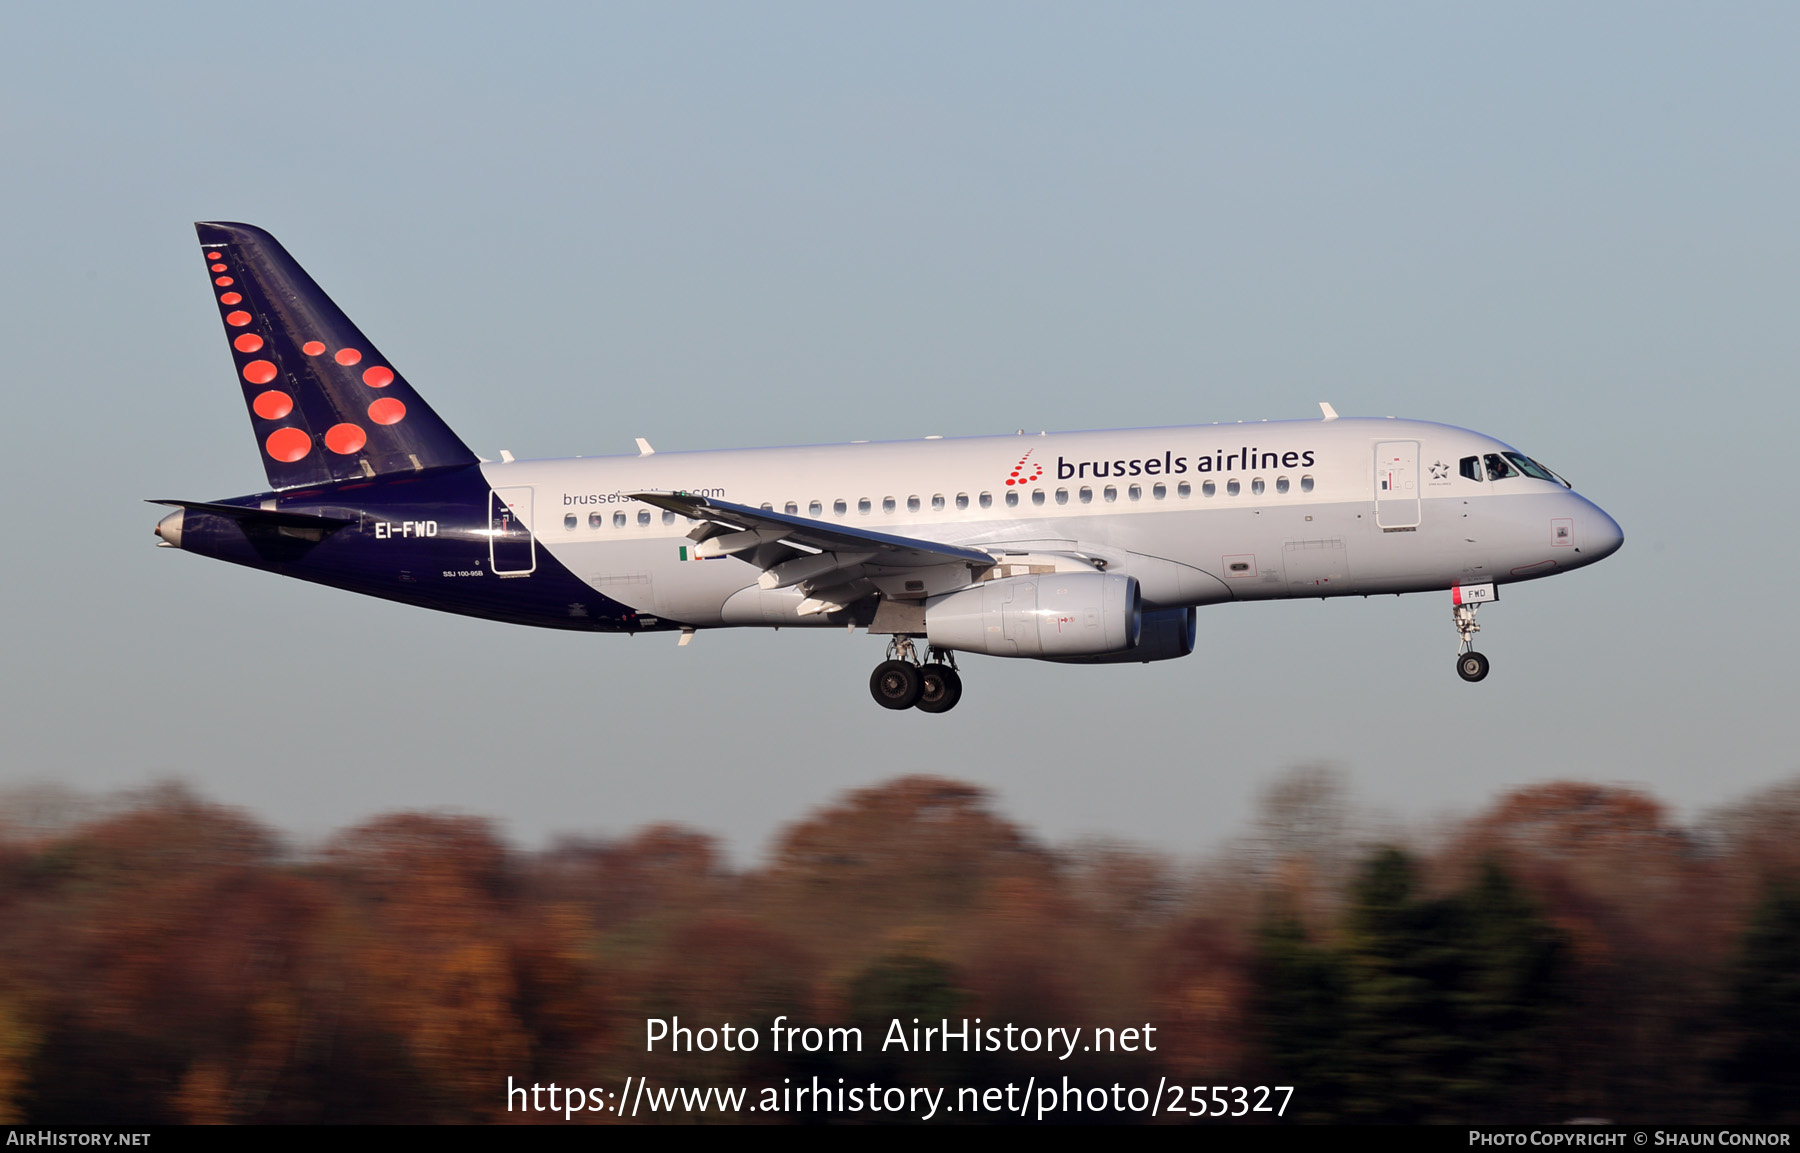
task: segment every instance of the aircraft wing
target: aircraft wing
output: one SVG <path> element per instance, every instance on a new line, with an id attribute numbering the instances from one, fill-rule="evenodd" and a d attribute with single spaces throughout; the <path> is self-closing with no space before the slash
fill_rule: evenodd
<path id="1" fill-rule="evenodd" d="M 768 590 L 800 584 L 806 592 L 847 584 L 875 574 L 954 564 L 985 568 L 994 564 L 994 556 L 978 549 L 893 535 L 730 503 L 718 499 L 675 493 L 642 492 L 629 494 L 634 499 L 703 522 L 690 536 L 698 542 L 694 553 L 699 557 L 737 556 L 763 570 L 760 586 Z"/>

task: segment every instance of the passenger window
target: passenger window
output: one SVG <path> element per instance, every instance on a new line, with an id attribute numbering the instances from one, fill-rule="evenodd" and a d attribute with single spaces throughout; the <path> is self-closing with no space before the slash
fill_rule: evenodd
<path id="1" fill-rule="evenodd" d="M 1118 493 L 1116 486 L 1108 485 L 1103 490 L 1103 499 L 1107 502 L 1116 502 Z"/>
<path id="2" fill-rule="evenodd" d="M 931 507 L 933 511 L 943 511 L 946 506 L 946 499 L 944 494 L 934 494 L 931 501 Z"/>
<path id="3" fill-rule="evenodd" d="M 1483 480 L 1480 457 L 1475 455 L 1462 458 L 1459 463 L 1460 476 L 1479 483 Z"/>
<path id="4" fill-rule="evenodd" d="M 637 515 L 637 521 L 639 525 L 647 527 L 651 522 L 651 513 L 647 510 L 642 510 Z"/>
<path id="5" fill-rule="evenodd" d="M 1227 495 L 1235 497 L 1241 493 L 1241 484 L 1236 478 L 1227 480 L 1226 491 Z"/>
<path id="6" fill-rule="evenodd" d="M 578 518 L 576 514 L 571 513 L 565 515 L 564 524 L 566 530 L 574 530 L 578 524 Z"/>
<path id="7" fill-rule="evenodd" d="M 1204 497 L 1211 498 L 1215 496 L 1217 491 L 1215 482 L 1208 480 L 1202 483 L 1202 492 Z"/>
<path id="8" fill-rule="evenodd" d="M 833 503 L 833 510 L 834 514 L 841 517 L 847 513 L 847 504 L 846 500 L 842 498 L 838 498 Z"/>
<path id="9" fill-rule="evenodd" d="M 1177 494 L 1180 499 L 1188 499 L 1191 495 L 1192 489 L 1190 483 L 1184 481 L 1179 483 L 1177 487 Z"/>
<path id="10" fill-rule="evenodd" d="M 773 503 L 765 502 L 760 505 L 761 510 L 773 512 Z"/>
<path id="11" fill-rule="evenodd" d="M 1277 477 L 1276 484 L 1276 492 L 1279 494 L 1288 494 L 1290 487 L 1290 480 L 1285 476 Z"/>
<path id="12" fill-rule="evenodd" d="M 882 506 L 882 511 L 886 514 L 892 514 L 896 508 L 896 499 L 890 496 L 883 499 Z"/>
<path id="13" fill-rule="evenodd" d="M 955 507 L 959 510 L 966 510 L 969 506 L 969 497 L 967 493 L 958 493 L 955 499 Z"/>
<path id="14" fill-rule="evenodd" d="M 860 515 L 867 515 L 872 511 L 873 505 L 871 498 L 864 497 L 859 499 L 857 507 Z"/>
<path id="15" fill-rule="evenodd" d="M 983 491 L 979 497 L 979 506 L 984 509 L 991 508 L 993 502 L 992 493 Z"/>
<path id="16" fill-rule="evenodd" d="M 1155 500 L 1162 500 L 1166 498 L 1167 494 L 1167 488 L 1165 484 L 1161 483 L 1156 483 L 1152 489 L 1152 494 Z"/>
<path id="17" fill-rule="evenodd" d="M 662 517 L 663 525 L 671 525 L 675 523 L 676 515 L 672 510 L 664 510 Z M 772 507 L 767 504 L 762 507 L 766 510 L 772 511 Z"/>
<path id="18" fill-rule="evenodd" d="M 1005 494 L 1005 504 L 1009 507 L 1016 507 L 1019 501 L 1017 489 L 1009 491 Z"/>
<path id="19" fill-rule="evenodd" d="M 786 515 L 798 515 L 798 506 L 796 502 L 789 501 L 785 504 L 784 511 Z"/>
<path id="20" fill-rule="evenodd" d="M 818 500 L 814 500 L 809 503 L 809 515 L 815 518 L 820 517 L 823 511 L 822 503 Z"/>
<path id="21" fill-rule="evenodd" d="M 1034 489 L 1032 495 L 1032 502 L 1034 506 L 1041 506 L 1045 503 L 1046 495 L 1044 491 L 1040 489 Z"/>
<path id="22" fill-rule="evenodd" d="M 1517 472 L 1500 454 L 1486 454 L 1484 458 L 1486 466 L 1487 479 L 1491 481 L 1516 476 Z"/>
<path id="23" fill-rule="evenodd" d="M 1266 487 L 1264 479 L 1259 477 L 1253 479 L 1252 484 L 1252 491 L 1253 495 L 1263 495 Z"/>
<path id="24" fill-rule="evenodd" d="M 1301 479 L 1301 491 L 1308 494 L 1314 490 L 1314 478 L 1310 475 L 1304 475 Z"/>
<path id="25" fill-rule="evenodd" d="M 615 527 L 624 528 L 627 523 L 627 515 L 624 511 L 619 511 L 614 513 L 613 522 Z"/>
<path id="26" fill-rule="evenodd" d="M 1063 488 L 1056 489 L 1056 502 L 1060 505 L 1066 505 L 1069 500 L 1069 491 Z"/>
<path id="27" fill-rule="evenodd" d="M 1141 499 L 1142 493 L 1141 485 L 1133 484 L 1128 487 L 1128 496 L 1130 500 L 1135 501 Z"/>
<path id="28" fill-rule="evenodd" d="M 592 529 L 600 529 L 604 523 L 604 518 L 602 514 L 596 512 L 589 515 L 589 527 Z"/>
<path id="29" fill-rule="evenodd" d="M 1087 504 L 1092 502 L 1093 496 L 1093 490 L 1087 486 L 1083 486 L 1079 491 L 1078 495 L 1080 503 Z"/>

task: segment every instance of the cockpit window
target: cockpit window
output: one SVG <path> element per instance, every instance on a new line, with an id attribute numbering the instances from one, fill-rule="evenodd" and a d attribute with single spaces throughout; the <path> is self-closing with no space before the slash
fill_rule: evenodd
<path id="1" fill-rule="evenodd" d="M 1504 454 L 1508 460 L 1527 476 L 1561 484 L 1566 488 L 1573 488 L 1552 471 L 1524 455 L 1514 452 Z"/>
<path id="2" fill-rule="evenodd" d="M 1516 469 L 1506 461 L 1504 457 L 1496 453 L 1486 454 L 1484 458 L 1488 480 L 1499 480 L 1519 475 Z"/>
<path id="3" fill-rule="evenodd" d="M 1461 475 L 1467 479 L 1479 482 L 1483 480 L 1483 475 L 1481 467 L 1481 461 L 1479 456 L 1468 456 L 1461 459 L 1459 467 Z"/>

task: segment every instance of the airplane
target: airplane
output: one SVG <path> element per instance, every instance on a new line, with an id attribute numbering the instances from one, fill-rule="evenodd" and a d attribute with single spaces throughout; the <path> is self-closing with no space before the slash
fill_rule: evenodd
<path id="1" fill-rule="evenodd" d="M 959 654 L 1089 664 L 1165 661 L 1195 651 L 1198 607 L 1233 601 L 1447 592 L 1458 639 L 1457 674 L 1480 682 L 1491 662 L 1474 648 L 1478 609 L 1507 585 L 1592 565 L 1622 547 L 1620 525 L 1553 471 L 1495 438 L 1445 424 L 1389 418 L 1341 418 L 1324 402 L 1321 419 L 661 454 L 640 437 L 635 455 L 538 461 L 478 458 L 269 233 L 244 223 L 200 222 L 195 228 L 270 490 L 216 501 L 153 500 L 174 507 L 154 528 L 159 545 L 407 604 L 510 623 L 604 633 L 675 633 L 685 646 L 702 630 L 733 627 L 836 627 L 887 638 L 887 653 L 870 678 L 871 696 L 886 709 L 947 713 L 962 697 Z"/>

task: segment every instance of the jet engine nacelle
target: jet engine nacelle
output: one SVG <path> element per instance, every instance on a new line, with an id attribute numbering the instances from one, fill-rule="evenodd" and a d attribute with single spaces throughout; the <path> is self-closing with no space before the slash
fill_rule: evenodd
<path id="1" fill-rule="evenodd" d="M 1184 657 L 1194 652 L 1197 626 L 1197 608 L 1191 607 L 1148 611 L 1142 613 L 1142 629 L 1138 645 L 1126 651 L 1094 655 L 1044 657 L 1063 663 L 1094 664 L 1127 663 L 1143 663 Z"/>
<path id="2" fill-rule="evenodd" d="M 1143 617 L 1137 580 L 1129 576 L 1093 572 L 1043 574 L 994 580 L 926 601 L 926 631 L 929 644 L 939 648 L 1006 657 L 1070 657 L 1123 652 L 1139 643 Z"/>

